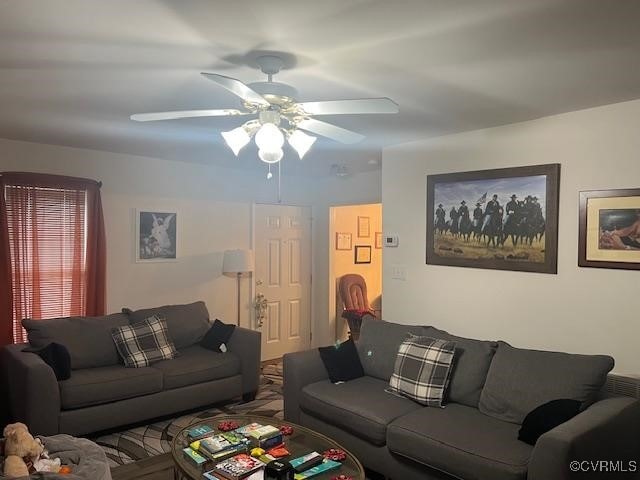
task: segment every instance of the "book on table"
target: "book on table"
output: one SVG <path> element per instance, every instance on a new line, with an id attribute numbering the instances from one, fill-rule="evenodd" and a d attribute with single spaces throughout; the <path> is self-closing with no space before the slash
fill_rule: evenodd
<path id="1" fill-rule="evenodd" d="M 183 449 L 183 454 L 188 461 L 191 465 L 197 468 L 202 468 L 206 464 L 208 460 L 203 456 L 189 447 Z"/>
<path id="2" fill-rule="evenodd" d="M 213 428 L 207 425 L 199 425 L 192 428 L 187 431 L 187 435 L 190 442 L 209 436 L 215 433 Z"/>
<path id="3" fill-rule="evenodd" d="M 227 480 L 241 480 L 255 472 L 264 468 L 265 464 L 261 461 L 246 454 L 240 454 L 227 459 L 217 464 L 211 472 L 214 476 L 223 477 Z"/>
<path id="4" fill-rule="evenodd" d="M 248 449 L 247 445 L 237 445 L 237 446 L 224 450 L 218 452 L 214 454 L 210 453 L 205 450 L 198 450 L 198 454 L 199 453 L 206 458 L 215 462 L 219 462 L 233 456 L 243 453 L 247 453 Z"/>

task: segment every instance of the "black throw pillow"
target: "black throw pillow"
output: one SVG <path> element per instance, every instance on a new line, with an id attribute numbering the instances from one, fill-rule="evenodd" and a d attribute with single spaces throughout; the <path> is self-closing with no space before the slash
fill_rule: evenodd
<path id="1" fill-rule="evenodd" d="M 527 414 L 520 429 L 518 439 L 533 446 L 540 436 L 577 415 L 581 411 L 582 402 L 570 399 L 557 399 L 539 406 Z"/>
<path id="2" fill-rule="evenodd" d="M 347 381 L 364 376 L 364 372 L 353 339 L 350 339 L 338 345 L 318 348 L 321 358 L 328 373 L 331 382 Z"/>
<path id="3" fill-rule="evenodd" d="M 199 344 L 203 347 L 214 351 L 223 352 L 227 350 L 226 345 L 230 339 L 234 331 L 236 326 L 232 324 L 226 324 L 217 319 L 209 329 Z"/>
<path id="4" fill-rule="evenodd" d="M 27 352 L 34 353 L 41 357 L 44 362 L 52 368 L 58 381 L 70 379 L 71 373 L 71 362 L 70 355 L 67 349 L 64 345 L 58 343 L 52 342 L 41 348 L 29 347 L 23 349 L 23 352 Z"/>

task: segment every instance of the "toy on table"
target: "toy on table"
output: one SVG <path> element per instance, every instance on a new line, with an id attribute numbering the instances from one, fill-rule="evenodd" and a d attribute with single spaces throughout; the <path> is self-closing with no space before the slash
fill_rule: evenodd
<path id="1" fill-rule="evenodd" d="M 326 459 L 338 462 L 343 462 L 346 458 L 346 452 L 342 450 L 338 449 L 332 449 L 334 448 L 324 451 L 323 455 Z"/>
<path id="2" fill-rule="evenodd" d="M 218 430 L 219 430 L 223 432 L 228 432 L 239 428 L 240 425 L 237 422 L 233 421 L 223 421 L 218 424 Z"/>

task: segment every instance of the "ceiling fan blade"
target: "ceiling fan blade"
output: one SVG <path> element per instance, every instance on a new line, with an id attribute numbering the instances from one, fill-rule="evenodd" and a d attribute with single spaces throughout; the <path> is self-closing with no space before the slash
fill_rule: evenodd
<path id="1" fill-rule="evenodd" d="M 250 115 L 252 112 L 245 112 L 235 109 L 216 109 L 212 110 L 198 110 L 176 111 L 163 112 L 143 113 L 131 115 L 131 120 L 140 121 L 140 122 L 177 119 L 183 118 L 202 117 L 227 116 L 246 115 Z"/>
<path id="2" fill-rule="evenodd" d="M 297 123 L 297 126 L 302 129 L 337 141 L 346 144 L 352 144 L 363 140 L 365 136 L 360 134 L 329 123 L 313 119 L 306 119 Z"/>
<path id="3" fill-rule="evenodd" d="M 242 99 L 248 103 L 260 105 L 268 108 L 271 104 L 261 96 L 261 95 L 250 88 L 242 82 L 233 78 L 211 73 L 202 72 L 201 74 L 206 78 L 216 83 Z"/>
<path id="4" fill-rule="evenodd" d="M 306 102 L 296 104 L 306 115 L 329 115 L 352 114 L 384 114 L 399 113 L 399 106 L 389 98 L 371 98 L 367 99 L 340 100 L 332 101 Z"/>

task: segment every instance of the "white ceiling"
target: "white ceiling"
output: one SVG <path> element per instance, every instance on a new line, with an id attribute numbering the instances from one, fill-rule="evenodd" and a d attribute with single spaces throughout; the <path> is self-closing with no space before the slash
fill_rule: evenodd
<path id="1" fill-rule="evenodd" d="M 198 75 L 202 71 L 217 72 L 249 82 L 265 79 L 260 72 L 246 65 L 257 50 L 282 51 L 294 55 L 298 64 L 275 78 L 298 88 L 301 101 L 387 96 L 401 105 L 399 115 L 324 117 L 329 121 L 367 135 L 365 142 L 349 149 L 330 141 L 319 142 L 303 163 L 290 154 L 283 160 L 285 172 L 327 174 L 330 164 L 345 161 L 353 171 L 377 168 L 368 161 L 380 159 L 380 147 L 410 140 L 510 123 L 640 97 L 640 1 L 634 0 L 270 0 L 218 1 L 192 0 L 3 0 L 0 4 L 0 137 L 244 168 L 264 168 L 250 148 L 237 159 L 222 145 L 218 131 L 239 125 L 243 120 L 207 118 L 138 124 L 129 120 L 129 114 L 139 112 L 240 106 L 237 98 Z"/>

